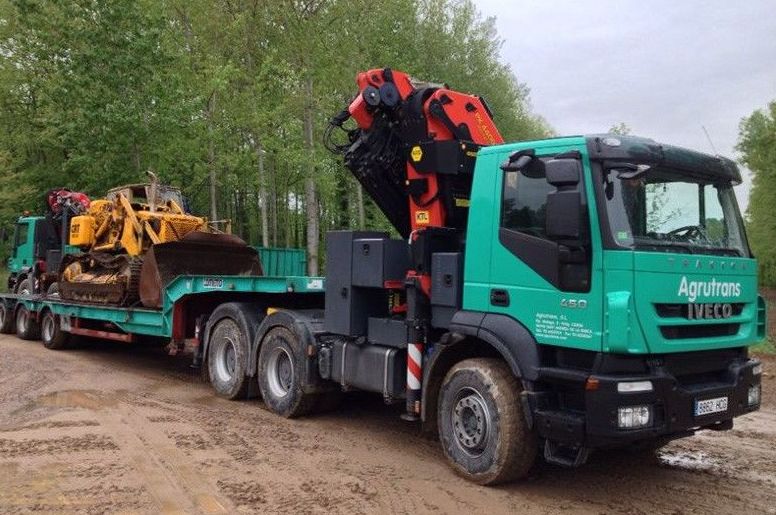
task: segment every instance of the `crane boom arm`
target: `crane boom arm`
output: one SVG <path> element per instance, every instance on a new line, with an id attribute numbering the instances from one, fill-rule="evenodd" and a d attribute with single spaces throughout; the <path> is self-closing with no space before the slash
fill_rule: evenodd
<path id="1" fill-rule="evenodd" d="M 465 228 L 467 218 L 473 168 L 477 150 L 482 146 L 504 142 L 483 99 L 477 96 L 451 90 L 445 85 L 417 82 L 404 73 L 385 68 L 359 73 L 356 80 L 359 92 L 346 110 L 334 117 L 327 132 L 327 146 L 333 151 L 342 153 L 346 165 L 396 229 L 405 238 L 412 232 L 429 227 Z M 349 131 L 347 144 L 336 145 L 331 142 L 331 129 L 341 127 L 351 117 L 357 126 Z"/>

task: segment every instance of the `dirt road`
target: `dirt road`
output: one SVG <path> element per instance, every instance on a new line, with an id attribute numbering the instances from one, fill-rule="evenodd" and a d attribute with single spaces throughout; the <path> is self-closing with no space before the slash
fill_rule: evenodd
<path id="1" fill-rule="evenodd" d="M 195 513 L 279 512 L 284 513 L 453 513 L 776 513 L 776 378 L 766 374 L 765 410 L 741 419 L 732 432 L 703 434 L 669 445 L 658 459 L 636 461 L 616 455 L 595 455 L 587 466 L 573 471 L 540 465 L 526 481 L 506 487 L 486 488 L 466 483 L 448 469 L 437 443 L 418 436 L 414 427 L 399 420 L 396 410 L 369 396 L 355 396 L 340 410 L 324 416 L 292 421 L 269 414 L 258 401 L 231 402 L 215 398 L 185 357 L 171 358 L 160 351 L 96 342 L 63 352 L 48 351 L 38 343 L 0 336 L 0 513 L 54 512 Z M 776 359 L 765 366 L 776 374 Z"/>

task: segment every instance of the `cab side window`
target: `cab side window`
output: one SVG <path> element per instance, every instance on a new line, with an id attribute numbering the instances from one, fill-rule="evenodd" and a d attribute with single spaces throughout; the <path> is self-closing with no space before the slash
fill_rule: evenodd
<path id="1" fill-rule="evenodd" d="M 509 171 L 504 173 L 504 179 L 502 197 L 501 220 L 501 227 L 522 233 L 531 236 L 546 239 L 545 227 L 547 194 L 554 189 L 546 180 L 545 176 L 530 177 L 519 171 Z"/>
<path id="2" fill-rule="evenodd" d="M 27 243 L 28 238 L 29 234 L 29 225 L 26 223 L 20 223 L 16 225 L 16 237 L 15 242 L 16 246 L 21 246 Z"/>

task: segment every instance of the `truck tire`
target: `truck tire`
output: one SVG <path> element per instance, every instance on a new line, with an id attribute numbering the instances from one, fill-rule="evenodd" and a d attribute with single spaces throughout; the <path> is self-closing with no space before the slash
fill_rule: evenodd
<path id="1" fill-rule="evenodd" d="M 0 301 L 0 334 L 11 334 L 15 332 L 15 322 L 13 310 L 9 308 L 5 302 Z"/>
<path id="2" fill-rule="evenodd" d="M 469 480 L 484 485 L 490 485 L 508 482 L 525 476 L 534 464 L 538 447 L 536 435 L 529 429 L 524 416 L 519 395 L 522 387 L 505 362 L 491 358 L 466 359 L 455 365 L 447 374 L 441 387 L 438 412 L 438 424 L 443 451 L 457 473 Z"/>
<path id="3" fill-rule="evenodd" d="M 258 360 L 258 380 L 259 388 L 266 406 L 271 412 L 287 418 L 297 417 L 310 413 L 316 405 L 317 395 L 308 394 L 303 391 L 302 382 L 305 354 L 303 346 L 298 337 L 285 327 L 279 326 L 269 330 L 263 339 Z"/>
<path id="4" fill-rule="evenodd" d="M 37 340 L 40 336 L 40 325 L 31 312 L 23 305 L 19 305 L 15 312 L 16 333 L 19 338 L 26 340 Z"/>
<path id="5" fill-rule="evenodd" d="M 31 278 L 27 278 L 22 281 L 18 283 L 15 292 L 20 295 L 31 295 L 33 291 L 33 282 Z"/>
<path id="6" fill-rule="evenodd" d="M 215 325 L 211 333 L 208 354 L 208 369 L 211 383 L 218 396 L 232 400 L 247 397 L 247 393 L 249 380 L 246 376 L 248 357 L 247 337 L 243 333 L 236 321 L 230 318 L 224 318 Z"/>
<path id="7" fill-rule="evenodd" d="M 46 296 L 49 298 L 58 298 L 60 297 L 59 292 L 58 282 L 54 282 L 49 285 L 49 286 L 46 292 Z"/>
<path id="8" fill-rule="evenodd" d="M 216 308 L 210 318 L 215 322 L 210 332 L 207 350 L 207 366 L 210 381 L 218 396 L 232 400 L 249 398 L 251 391 L 252 380 L 247 376 L 250 353 L 250 345 L 254 338 L 255 332 L 259 322 L 257 307 L 251 304 L 243 303 L 225 303 Z"/>
<path id="9" fill-rule="evenodd" d="M 46 310 L 41 320 L 41 339 L 46 349 L 59 350 L 66 348 L 69 340 L 70 334 L 61 330 L 59 317 L 49 310 Z"/>

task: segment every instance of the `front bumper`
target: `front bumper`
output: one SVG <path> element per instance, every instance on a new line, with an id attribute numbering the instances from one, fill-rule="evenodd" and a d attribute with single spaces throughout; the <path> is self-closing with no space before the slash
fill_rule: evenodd
<path id="1" fill-rule="evenodd" d="M 635 441 L 660 438 L 670 439 L 690 434 L 699 429 L 731 429 L 733 418 L 759 409 L 760 404 L 748 405 L 748 394 L 750 387 L 761 385 L 761 375 L 752 373 L 759 361 L 751 359 L 732 362 L 712 380 L 707 377 L 701 378 L 696 382 L 690 377 L 677 378 L 664 369 L 658 369 L 646 375 L 589 374 L 577 375 L 577 381 L 572 380 L 575 374 L 566 374 L 567 381 L 575 383 L 574 389 L 581 388 L 583 393 L 577 390 L 576 394 L 581 400 L 574 409 L 564 408 L 544 409 L 537 406 L 533 413 L 534 426 L 541 437 L 558 443 L 575 447 L 598 448 L 623 446 Z M 649 405 L 653 413 L 650 426 L 636 429 L 622 429 L 618 427 L 618 407 Z M 727 410 L 718 413 L 696 416 L 694 410 L 696 401 L 720 397 L 728 397 Z M 618 392 L 618 382 L 652 381 L 653 391 L 625 393 Z"/>

